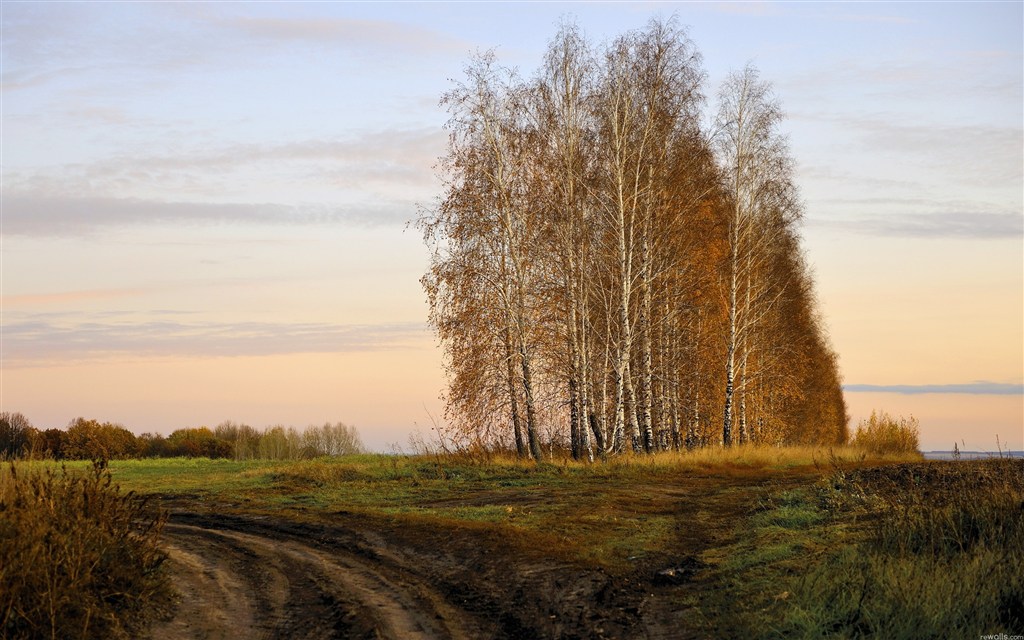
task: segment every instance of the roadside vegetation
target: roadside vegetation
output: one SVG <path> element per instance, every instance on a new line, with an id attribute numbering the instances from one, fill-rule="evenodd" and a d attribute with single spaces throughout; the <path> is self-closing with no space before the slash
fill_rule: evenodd
<path id="1" fill-rule="evenodd" d="M 796 607 L 788 616 L 789 630 L 799 635 L 818 637 L 819 630 L 834 630 L 848 636 L 867 635 L 878 637 L 959 637 L 1003 633 L 1024 627 L 1024 479 L 1024 461 L 997 459 L 968 463 L 950 462 L 838 473 L 819 487 L 818 497 L 830 521 L 864 523 L 861 541 L 833 555 L 799 585 Z"/>
<path id="2" fill-rule="evenodd" d="M 12 639 L 134 638 L 151 618 L 167 606 L 170 596 L 169 582 L 161 568 L 166 556 L 159 546 L 159 536 L 166 517 L 147 500 L 120 490 L 103 464 L 97 463 L 80 471 L 13 462 L 0 469 L 0 637 Z"/>

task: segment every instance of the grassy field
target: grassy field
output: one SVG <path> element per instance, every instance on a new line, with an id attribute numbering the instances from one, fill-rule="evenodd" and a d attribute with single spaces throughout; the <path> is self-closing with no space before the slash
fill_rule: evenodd
<path id="1" fill-rule="evenodd" d="M 1018 567 L 1024 566 L 1024 461 L 924 462 L 916 455 L 871 456 L 856 448 L 838 449 L 747 449 L 619 458 L 592 465 L 561 461 L 539 465 L 493 456 L 363 456 L 290 462 L 169 459 L 110 462 L 112 477 L 124 489 L 154 496 L 173 510 L 230 514 L 313 525 L 355 521 L 411 548 L 430 549 L 459 545 L 485 550 L 478 559 L 498 566 L 528 563 L 599 570 L 614 579 L 625 615 L 645 616 L 685 626 L 684 638 L 742 634 L 754 637 L 953 637 L 1024 631 L 1024 588 Z"/>
<path id="2" fill-rule="evenodd" d="M 681 525 L 676 503 L 690 491 L 707 503 L 708 509 L 685 515 L 712 520 L 717 508 L 742 508 L 759 493 L 763 481 L 808 481 L 835 465 L 864 465 L 868 455 L 858 449 L 748 449 L 731 451 L 711 450 L 692 453 L 618 458 L 594 465 L 564 461 L 540 465 L 503 457 L 406 457 L 370 455 L 293 462 L 172 459 L 113 461 L 110 466 L 115 479 L 128 490 L 227 506 L 240 512 L 271 513 L 279 517 L 314 520 L 327 514 L 342 512 L 400 522 L 443 527 L 485 527 L 525 542 L 523 547 L 558 551 L 568 557 L 624 571 L 637 558 L 671 551 L 672 532 Z M 917 456 L 874 457 L 874 463 L 906 461 Z M 689 522 L 718 529 L 722 522 Z"/>

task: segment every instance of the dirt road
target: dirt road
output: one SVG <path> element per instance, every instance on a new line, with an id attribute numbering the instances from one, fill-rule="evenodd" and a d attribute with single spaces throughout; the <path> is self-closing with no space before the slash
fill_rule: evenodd
<path id="1" fill-rule="evenodd" d="M 163 533 L 174 585 L 180 597 L 172 616 L 153 625 L 151 640 L 291 639 L 362 638 L 388 639 L 617 638 L 649 637 L 636 626 L 640 597 L 606 572 L 553 562 L 518 562 L 475 537 L 456 532 L 425 538 L 416 532 L 389 530 L 357 521 L 325 526 L 251 516 L 174 511 Z"/>
<path id="2" fill-rule="evenodd" d="M 431 586 L 400 569 L 385 549 L 370 550 L 365 542 L 315 532 L 293 524 L 281 525 L 255 519 L 178 513 L 165 528 L 165 547 L 169 553 L 174 585 L 181 597 L 172 619 L 159 622 L 152 631 L 153 640 L 255 638 L 263 639 L 286 638 L 399 638 L 417 640 L 440 638 L 464 639 L 493 636 L 488 624 L 448 604 Z"/>
<path id="3" fill-rule="evenodd" d="M 540 548 L 527 552 L 488 528 L 451 528 L 337 512 L 316 511 L 308 520 L 239 512 L 178 497 L 163 501 L 172 514 L 164 533 L 175 587 L 182 596 L 173 617 L 154 626 L 153 640 L 252 638 L 508 639 L 529 638 L 645 640 L 714 637 L 707 620 L 694 606 L 693 594 L 713 587 L 699 558 L 703 552 L 731 541 L 740 518 L 752 508 L 763 483 L 762 479 L 689 478 L 684 486 L 647 487 L 641 494 L 678 517 L 668 554 L 637 559 L 633 570 L 609 572 L 599 567 L 582 565 Z M 807 477 L 792 476 L 784 484 L 807 483 Z"/>

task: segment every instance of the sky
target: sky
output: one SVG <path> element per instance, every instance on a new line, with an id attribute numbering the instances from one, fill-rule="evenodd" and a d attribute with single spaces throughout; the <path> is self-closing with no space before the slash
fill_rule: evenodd
<path id="1" fill-rule="evenodd" d="M 805 208 L 804 249 L 814 272 L 821 312 L 840 362 L 853 427 L 875 409 L 919 418 L 922 450 L 1024 448 L 1024 3 L 419 3 L 5 2 L 0 3 L 0 411 L 20 411 L 38 428 L 62 427 L 77 416 L 124 424 L 138 434 L 233 421 L 260 427 L 345 421 L 375 450 L 407 449 L 411 431 L 428 432 L 443 417 L 441 352 L 426 322 L 427 306 L 419 281 L 429 259 L 419 234 L 407 224 L 442 193 L 433 165 L 444 150 L 446 113 L 437 104 L 474 52 L 494 48 L 501 62 L 531 75 L 563 16 L 575 20 L 593 42 L 604 42 L 653 18 L 675 15 L 703 55 L 709 115 L 722 78 L 751 61 L 772 84 L 788 116 L 784 123 Z"/>

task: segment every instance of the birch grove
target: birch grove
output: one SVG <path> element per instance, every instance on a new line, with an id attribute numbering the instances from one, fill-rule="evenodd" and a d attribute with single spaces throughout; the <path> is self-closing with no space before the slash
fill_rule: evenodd
<path id="1" fill-rule="evenodd" d="M 535 76 L 527 78 L 501 66 L 492 52 L 476 55 L 466 67 L 465 78 L 441 99 L 450 113 L 448 149 L 439 166 L 446 185 L 440 200 L 417 221 L 431 252 L 430 268 L 422 280 L 430 306 L 430 320 L 443 345 L 449 383 L 445 416 L 451 437 L 468 446 L 506 448 L 540 461 L 546 450 L 565 448 L 575 458 L 740 443 L 777 444 L 845 441 L 847 420 L 836 361 L 814 307 L 813 285 L 801 253 L 798 223 L 802 212 L 782 125 L 783 115 L 770 87 L 751 66 L 729 76 L 720 91 L 714 125 L 705 127 L 705 75 L 697 49 L 674 20 L 653 20 L 645 29 L 626 33 L 598 51 L 573 24 L 562 24 Z"/>

